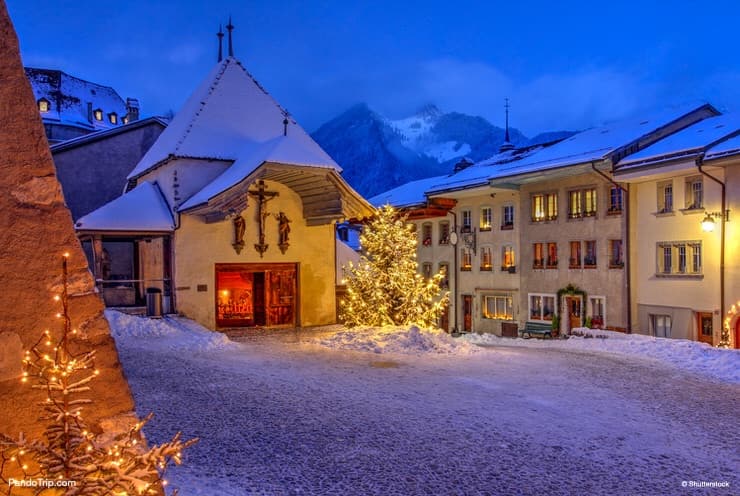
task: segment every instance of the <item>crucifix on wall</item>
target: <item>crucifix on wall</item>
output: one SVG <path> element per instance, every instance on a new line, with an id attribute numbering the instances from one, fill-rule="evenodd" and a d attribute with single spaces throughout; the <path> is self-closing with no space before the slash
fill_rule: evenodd
<path id="1" fill-rule="evenodd" d="M 276 192 L 270 192 L 266 191 L 266 186 L 263 180 L 257 182 L 257 190 L 249 190 L 249 195 L 257 199 L 257 217 L 259 229 L 258 232 L 258 236 L 259 242 L 254 244 L 255 249 L 259 253 L 261 258 L 269 246 L 265 242 L 265 220 L 270 214 L 267 212 L 266 207 L 267 202 L 275 198 L 279 194 Z"/>

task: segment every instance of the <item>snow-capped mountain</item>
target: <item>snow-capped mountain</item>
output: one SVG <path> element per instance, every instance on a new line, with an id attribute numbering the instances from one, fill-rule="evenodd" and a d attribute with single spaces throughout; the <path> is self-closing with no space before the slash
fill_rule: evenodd
<path id="1" fill-rule="evenodd" d="M 465 156 L 476 162 L 495 155 L 504 140 L 505 130 L 491 124 L 484 118 L 455 112 L 445 113 L 433 105 L 427 105 L 412 116 L 400 119 L 389 119 L 375 112 L 365 104 L 358 104 L 321 126 L 312 136 L 344 169 L 343 177 L 359 192 L 369 197 L 409 181 L 452 172 L 455 163 Z M 509 128 L 510 140 L 516 146 L 529 145 L 529 140 L 515 128 Z"/>

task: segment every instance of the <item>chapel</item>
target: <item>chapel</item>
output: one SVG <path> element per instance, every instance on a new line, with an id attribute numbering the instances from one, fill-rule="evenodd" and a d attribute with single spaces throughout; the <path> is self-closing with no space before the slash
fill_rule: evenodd
<path id="1" fill-rule="evenodd" d="M 164 311 L 181 313 L 212 329 L 252 326 L 281 327 L 320 325 L 336 322 L 337 251 L 336 222 L 370 216 L 373 207 L 343 180 L 340 167 L 254 78 L 234 56 L 230 39 L 228 55 L 217 63 L 129 175 L 125 194 L 76 221 L 76 230 L 89 255 L 95 278 L 108 306 L 130 306 L 143 303 L 147 292 L 162 292 Z"/>

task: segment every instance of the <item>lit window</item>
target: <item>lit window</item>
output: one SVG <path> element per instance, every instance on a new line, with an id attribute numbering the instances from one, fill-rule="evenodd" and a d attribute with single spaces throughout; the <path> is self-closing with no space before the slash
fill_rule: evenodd
<path id="1" fill-rule="evenodd" d="M 463 210 L 462 213 L 462 232 L 471 232 L 472 230 L 472 214 L 470 210 Z"/>
<path id="2" fill-rule="evenodd" d="M 570 241 L 570 249 L 569 268 L 581 268 L 582 261 L 581 248 L 581 241 Z"/>
<path id="3" fill-rule="evenodd" d="M 492 252 L 490 247 L 481 247 L 481 260 L 480 271 L 492 271 Z"/>
<path id="4" fill-rule="evenodd" d="M 673 211 L 673 190 L 672 181 L 665 182 L 658 183 L 658 194 L 657 201 L 658 213 L 668 213 Z"/>
<path id="5" fill-rule="evenodd" d="M 510 271 L 510 270 L 515 268 L 515 254 L 513 246 L 507 245 L 502 248 L 502 270 L 506 271 Z"/>
<path id="6" fill-rule="evenodd" d="M 482 317 L 486 319 L 513 320 L 513 299 L 511 295 L 495 295 L 491 296 L 483 296 L 483 308 Z"/>
<path id="7" fill-rule="evenodd" d="M 540 269 L 544 268 L 545 256 L 545 243 L 533 243 L 533 269 Z"/>
<path id="8" fill-rule="evenodd" d="M 703 182 L 701 177 L 687 178 L 686 185 L 686 209 L 699 209 L 703 208 Z"/>
<path id="9" fill-rule="evenodd" d="M 596 240 L 590 240 L 585 242 L 584 267 L 587 268 L 595 268 L 597 265 L 597 261 Z"/>
<path id="10" fill-rule="evenodd" d="M 621 239 L 613 240 L 615 239 L 609 241 L 609 264 L 610 268 L 620 268 L 624 267 L 623 250 L 623 244 Z"/>
<path id="11" fill-rule="evenodd" d="M 663 242 L 657 243 L 656 252 L 656 270 L 657 274 L 682 276 L 683 275 L 700 275 L 702 272 L 702 249 L 700 241 L 692 241 L 688 242 Z"/>
<path id="12" fill-rule="evenodd" d="M 49 111 L 50 109 L 50 102 L 44 98 L 41 98 L 38 102 L 38 107 L 40 112 L 45 113 Z"/>
<path id="13" fill-rule="evenodd" d="M 445 245 L 449 244 L 450 227 L 450 223 L 447 221 L 442 221 L 439 225 L 439 245 Z"/>
<path id="14" fill-rule="evenodd" d="M 580 190 L 574 191 L 569 191 L 569 207 L 568 218 L 580 218 L 582 215 L 582 195 Z"/>
<path id="15" fill-rule="evenodd" d="M 432 223 L 427 222 L 422 225 L 422 242 L 424 246 L 431 246 L 432 242 Z"/>
<path id="16" fill-rule="evenodd" d="M 460 271 L 470 271 L 472 268 L 472 253 L 471 249 L 466 247 L 467 248 L 462 248 L 461 253 L 461 266 Z"/>
<path id="17" fill-rule="evenodd" d="M 557 268 L 558 262 L 557 247 L 557 243 L 553 242 L 549 242 L 547 245 L 547 255 L 546 268 Z"/>
<path id="18" fill-rule="evenodd" d="M 557 219 L 557 193 L 548 193 L 546 194 L 538 194 L 532 195 L 532 221 L 536 222 L 553 220 Z"/>
<path id="19" fill-rule="evenodd" d="M 505 205 L 503 207 L 502 218 L 502 222 L 501 229 L 504 230 L 513 229 L 514 223 L 514 205 Z"/>
<path id="20" fill-rule="evenodd" d="M 93 113 L 95 120 L 100 121 L 104 120 L 103 119 L 103 113 L 101 109 L 95 109 Z"/>
<path id="21" fill-rule="evenodd" d="M 482 207 L 480 215 L 480 231 L 490 231 L 492 227 L 492 211 L 491 207 Z"/>
<path id="22" fill-rule="evenodd" d="M 611 186 L 609 193 L 609 203 L 608 214 L 618 214 L 622 212 L 623 208 L 623 192 L 621 188 L 616 186 Z"/>
<path id="23" fill-rule="evenodd" d="M 597 204 L 596 188 L 589 188 L 587 189 L 569 191 L 568 217 L 572 219 L 584 217 L 596 216 Z"/>
<path id="24" fill-rule="evenodd" d="M 594 296 L 589 298 L 590 308 L 591 326 L 592 328 L 601 329 L 605 327 L 605 297 L 598 296 Z"/>
<path id="25" fill-rule="evenodd" d="M 551 294 L 535 294 L 529 293 L 529 320 L 551 321 L 555 313 L 555 295 Z"/>
<path id="26" fill-rule="evenodd" d="M 116 113 L 110 113 L 109 115 L 108 113 L 109 122 L 112 124 L 117 124 L 118 122 L 118 117 Z"/>

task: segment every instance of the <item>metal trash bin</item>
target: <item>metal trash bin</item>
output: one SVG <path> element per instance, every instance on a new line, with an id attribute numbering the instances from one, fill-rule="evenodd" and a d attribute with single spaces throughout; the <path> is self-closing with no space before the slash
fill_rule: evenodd
<path id="1" fill-rule="evenodd" d="M 151 287 L 146 289 L 146 315 L 149 317 L 162 317 L 162 292 L 160 288 Z"/>

